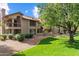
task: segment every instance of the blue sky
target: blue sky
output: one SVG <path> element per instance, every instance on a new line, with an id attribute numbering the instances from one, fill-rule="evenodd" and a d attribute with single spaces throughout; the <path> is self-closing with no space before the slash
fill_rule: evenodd
<path id="1" fill-rule="evenodd" d="M 8 7 L 9 9 L 8 14 L 17 13 L 15 12 L 20 12 L 27 16 L 36 17 L 38 17 L 37 8 L 38 10 L 37 5 L 39 4 L 33 3 L 8 3 Z"/>

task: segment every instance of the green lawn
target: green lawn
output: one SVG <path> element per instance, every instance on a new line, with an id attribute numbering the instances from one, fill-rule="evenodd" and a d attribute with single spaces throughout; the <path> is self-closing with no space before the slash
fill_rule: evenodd
<path id="1" fill-rule="evenodd" d="M 19 56 L 79 56 L 79 36 L 77 36 L 76 35 L 75 40 L 77 40 L 77 43 L 75 43 L 71 45 L 66 41 L 68 41 L 68 37 L 63 35 L 61 36 L 59 36 L 55 38 L 51 37 L 46 38 L 41 41 L 38 45 L 30 49 L 19 52 L 14 55 Z"/>

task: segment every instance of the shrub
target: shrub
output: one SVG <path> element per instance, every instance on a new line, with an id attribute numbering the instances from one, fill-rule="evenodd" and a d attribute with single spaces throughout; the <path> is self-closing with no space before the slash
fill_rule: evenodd
<path id="1" fill-rule="evenodd" d="M 22 38 L 25 38 L 25 34 L 20 34 Z"/>
<path id="2" fill-rule="evenodd" d="M 15 36 L 16 40 L 21 41 L 25 40 L 24 39 L 24 35 L 22 34 L 16 34 Z"/>
<path id="3" fill-rule="evenodd" d="M 33 34 L 25 34 L 25 38 L 32 38 L 33 36 Z"/>
<path id="4" fill-rule="evenodd" d="M 0 35 L 0 40 L 5 41 L 7 39 L 7 35 Z"/>
<path id="5" fill-rule="evenodd" d="M 8 38 L 11 39 L 15 36 L 12 35 L 8 35 Z"/>
<path id="6" fill-rule="evenodd" d="M 0 39 L 2 41 L 4 41 L 5 40 L 3 36 L 1 34 Z"/>
<path id="7" fill-rule="evenodd" d="M 4 41 L 4 37 L 0 36 L 0 40 L 3 41 Z"/>
<path id="8" fill-rule="evenodd" d="M 2 35 L 6 41 L 7 38 L 7 35 Z"/>
<path id="9" fill-rule="evenodd" d="M 33 36 L 33 34 L 17 34 L 14 36 L 17 41 L 22 41 L 26 38 L 32 38 Z"/>

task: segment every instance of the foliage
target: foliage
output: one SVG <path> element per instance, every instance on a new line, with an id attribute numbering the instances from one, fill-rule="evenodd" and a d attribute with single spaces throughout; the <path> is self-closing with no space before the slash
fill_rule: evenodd
<path id="1" fill-rule="evenodd" d="M 23 41 L 24 39 L 24 35 L 22 34 L 16 34 L 15 37 L 15 39 L 19 41 Z"/>
<path id="2" fill-rule="evenodd" d="M 17 34 L 14 36 L 16 40 L 21 41 L 22 41 L 26 38 L 32 38 L 33 36 L 33 34 Z"/>
<path id="3" fill-rule="evenodd" d="M 7 40 L 7 35 L 3 34 L 4 35 L 0 35 L 0 40 L 4 41 Z"/>
<path id="4" fill-rule="evenodd" d="M 33 34 L 25 34 L 25 38 L 32 38 L 33 36 Z"/>
<path id="5" fill-rule="evenodd" d="M 68 4 L 62 3 L 63 4 L 57 3 L 59 4 L 55 3 L 53 4 L 47 4 L 46 6 L 42 6 L 45 8 L 41 8 L 40 6 L 40 8 L 42 12 L 40 13 L 40 17 L 42 20 L 42 24 L 47 27 L 50 28 L 54 27 L 52 26 L 57 26 L 61 27 L 67 31 L 70 37 L 70 41 L 73 42 L 74 40 L 74 38 L 73 38 L 76 31 L 79 26 L 79 6 L 78 8 L 79 4 L 71 3 L 73 4 L 67 3 Z"/>
<path id="6" fill-rule="evenodd" d="M 6 41 L 7 38 L 7 35 L 2 35 Z"/>
<path id="7" fill-rule="evenodd" d="M 4 37 L 2 36 L 0 36 L 0 40 L 3 41 L 4 41 Z"/>
<path id="8" fill-rule="evenodd" d="M 0 36 L 4 37 L 4 41 L 5 40 L 7 39 L 7 35 L 4 34 Z"/>
<path id="9" fill-rule="evenodd" d="M 8 35 L 8 39 L 11 39 L 15 37 L 12 35 Z"/>
<path id="10" fill-rule="evenodd" d="M 75 41 L 76 39 L 78 43 L 71 44 L 73 45 L 68 44 L 67 40 L 69 39 L 68 36 L 67 36 L 61 35 L 63 36 L 58 36 L 54 38 L 50 37 L 44 39 L 40 41 L 40 43 L 36 46 L 27 50 L 27 49 L 24 50 L 16 53 L 15 55 L 18 56 L 79 56 L 79 36 L 75 37 Z"/>

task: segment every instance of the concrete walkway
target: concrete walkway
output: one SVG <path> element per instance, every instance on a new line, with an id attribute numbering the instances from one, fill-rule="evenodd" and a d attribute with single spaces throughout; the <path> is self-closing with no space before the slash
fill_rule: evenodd
<path id="1" fill-rule="evenodd" d="M 0 41 L 0 56 L 8 56 L 13 54 L 18 51 L 20 51 L 24 49 L 27 49 L 33 46 L 34 45 L 29 45 L 29 44 L 16 41 L 12 40 L 7 40 L 5 41 Z"/>
<path id="2" fill-rule="evenodd" d="M 33 47 L 39 43 L 41 39 L 46 37 L 48 36 L 37 36 L 33 38 L 28 40 L 27 39 L 22 42 L 19 42 L 15 40 L 12 40 L 0 41 L 0 56 L 10 56 L 14 54 L 15 52 L 20 51 L 26 49 L 32 48 Z"/>

